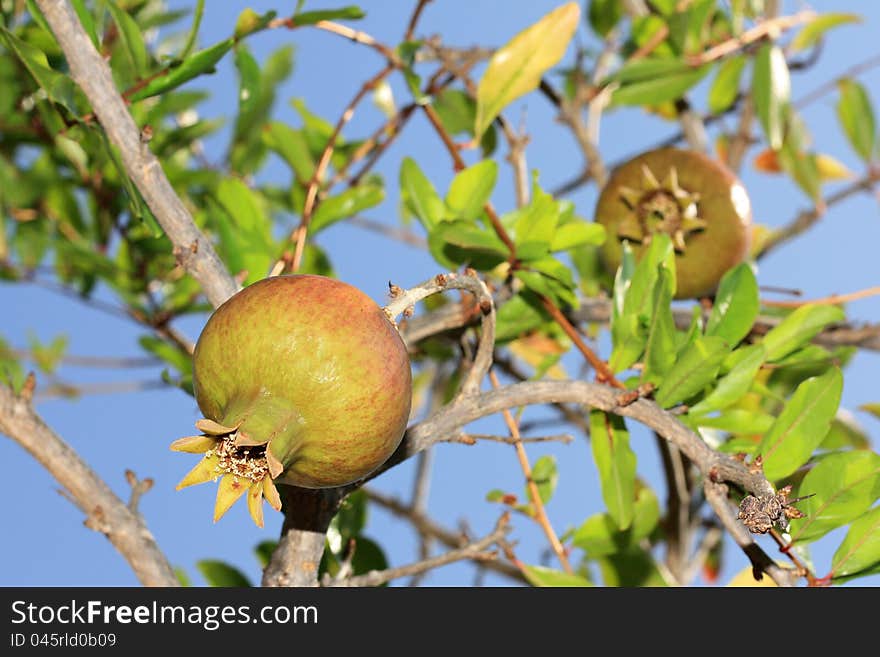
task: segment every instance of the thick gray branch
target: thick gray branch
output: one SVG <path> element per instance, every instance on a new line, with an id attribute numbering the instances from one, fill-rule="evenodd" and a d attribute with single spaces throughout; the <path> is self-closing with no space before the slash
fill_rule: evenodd
<path id="1" fill-rule="evenodd" d="M 22 446 L 54 477 L 71 499 L 87 516 L 86 525 L 105 535 L 130 565 L 138 578 L 145 586 L 179 586 L 178 581 L 169 563 L 139 515 L 133 512 L 95 473 L 64 440 L 48 427 L 34 411 L 27 399 L 14 395 L 9 388 L 0 385 L 0 430 Z"/>
<path id="2" fill-rule="evenodd" d="M 578 381 L 537 381 L 516 384 L 470 396 L 459 398 L 456 402 L 446 406 L 426 420 L 410 427 L 397 451 L 371 478 L 418 453 L 432 445 L 458 435 L 463 427 L 476 420 L 517 406 L 558 403 L 578 404 L 632 418 L 651 429 L 681 450 L 706 477 L 718 482 L 726 481 L 734 483 L 754 494 L 774 494 L 774 488 L 762 475 L 750 472 L 744 463 L 713 450 L 695 433 L 683 424 L 671 413 L 662 409 L 652 401 L 642 399 L 623 405 L 619 404 L 620 390 L 601 384 Z"/>
<path id="3" fill-rule="evenodd" d="M 112 144 L 118 148 L 127 173 L 135 184 L 159 223 L 174 245 L 176 256 L 181 264 L 200 284 L 210 302 L 217 307 L 236 292 L 239 287 L 220 260 L 210 242 L 196 226 L 189 212 L 175 192 L 156 158 L 149 149 L 114 83 L 109 65 L 96 50 L 69 4 L 64 0 L 37 0 L 37 4 L 51 28 L 67 59 L 72 77 L 84 92 Z"/>
<path id="4" fill-rule="evenodd" d="M 344 491 L 340 488 L 317 490 L 306 489 L 290 486 L 280 486 L 285 518 L 279 543 L 263 573 L 262 585 L 269 587 L 318 587 L 318 570 L 324 549 L 327 529 L 345 495 Z"/>

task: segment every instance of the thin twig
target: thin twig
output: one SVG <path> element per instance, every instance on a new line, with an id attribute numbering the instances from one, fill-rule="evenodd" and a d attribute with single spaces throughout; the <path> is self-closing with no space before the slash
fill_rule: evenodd
<path id="1" fill-rule="evenodd" d="M 880 168 L 870 169 L 868 174 L 831 194 L 815 207 L 801 212 L 790 222 L 770 234 L 757 257 L 761 259 L 784 243 L 805 232 L 821 219 L 828 208 L 841 202 L 859 193 L 871 191 L 880 180 Z"/>
<path id="2" fill-rule="evenodd" d="M 466 444 L 474 444 L 480 440 L 495 442 L 499 442 L 512 445 L 533 443 L 560 442 L 566 444 L 573 442 L 574 438 L 569 434 L 558 434 L 542 436 L 526 437 L 519 436 L 517 437 L 475 433 L 468 432 L 460 435 L 457 439 L 451 440 L 448 442 L 458 442 Z"/>
<path id="3" fill-rule="evenodd" d="M 526 480 L 526 485 L 533 511 L 535 520 L 541 528 L 564 570 L 568 573 L 574 572 L 567 555 L 565 548 L 560 541 L 548 517 L 537 485 L 532 475 L 531 465 L 520 437 L 519 427 L 509 409 L 503 409 L 502 414 L 506 425 L 514 442 L 517 458 Z M 489 377 L 494 389 L 499 389 L 500 383 L 494 372 L 490 369 Z"/>
<path id="4" fill-rule="evenodd" d="M 122 357 L 88 356 L 65 354 L 60 357 L 59 362 L 68 366 L 108 369 L 135 369 L 159 366 L 164 362 L 159 359 L 150 357 Z M 12 349 L 11 352 L 15 357 L 29 360 L 33 362 L 38 360 L 38 355 L 29 350 L 17 349 Z"/>
<path id="5" fill-rule="evenodd" d="M 411 16 L 405 33 L 403 39 L 404 42 L 412 41 L 416 28 L 418 22 L 424 9 L 433 0 L 418 0 L 415 8 Z"/>
<path id="6" fill-rule="evenodd" d="M 325 576 L 323 585 L 330 587 L 352 587 L 377 586 L 399 578 L 415 575 L 455 562 L 465 560 L 491 560 L 495 558 L 494 554 L 486 552 L 490 547 L 502 541 L 506 533 L 510 531 L 508 514 L 503 514 L 492 532 L 482 539 L 463 547 L 438 556 L 404 566 L 380 571 L 372 571 L 363 575 L 353 576 L 343 580 L 338 580 Z"/>
<path id="7" fill-rule="evenodd" d="M 762 300 L 761 303 L 765 306 L 785 308 L 796 308 L 806 305 L 836 305 L 874 296 L 880 295 L 880 285 L 844 294 L 837 294 L 810 300 Z"/>
<path id="8" fill-rule="evenodd" d="M 423 514 L 415 512 L 412 508 L 395 498 L 384 494 L 370 487 L 362 488 L 370 501 L 375 503 L 395 516 L 408 521 L 420 535 L 430 537 L 451 548 L 456 549 L 466 546 L 469 542 L 467 536 L 460 531 L 455 531 L 442 526 Z M 520 583 L 527 583 L 520 570 L 502 560 L 480 561 L 481 567 L 514 580 Z"/>
<path id="9" fill-rule="evenodd" d="M 288 239 L 295 242 L 295 250 L 293 258 L 290 262 L 283 258 L 278 260 L 273 267 L 269 275 L 274 276 L 282 273 L 288 264 L 291 271 L 296 272 L 299 268 L 303 255 L 308 227 L 318 203 L 318 194 L 321 182 L 330 163 L 335 146 L 343 128 L 353 117 L 356 107 L 370 91 L 395 69 L 390 63 L 362 85 L 344 110 L 329 138 L 307 186 L 306 194 L 300 222 Z"/>
<path id="10" fill-rule="evenodd" d="M 880 66 L 880 54 L 876 54 L 856 64 L 849 67 L 840 74 L 807 93 L 793 102 L 792 106 L 797 109 L 801 109 L 837 89 L 840 82 L 847 79 L 857 76 L 875 67 Z"/>
<path id="11" fill-rule="evenodd" d="M 698 67 L 717 60 L 734 53 L 749 45 L 767 37 L 776 38 L 783 32 L 798 26 L 811 22 L 817 18 L 818 14 L 811 10 L 805 10 L 792 15 L 766 19 L 739 35 L 731 38 L 701 53 L 686 57 L 686 61 L 690 66 Z"/>
<path id="12" fill-rule="evenodd" d="M 479 391 L 481 383 L 491 365 L 495 338 L 495 317 L 494 302 L 484 282 L 471 270 L 461 276 L 453 272 L 438 275 L 413 288 L 406 290 L 395 287 L 392 300 L 385 308 L 386 315 L 392 320 L 402 313 L 406 314 L 407 310 L 413 308 L 415 304 L 431 295 L 452 289 L 469 291 L 475 298 L 482 315 L 481 332 L 477 352 L 471 367 L 459 390 L 459 396 L 472 394 Z"/>

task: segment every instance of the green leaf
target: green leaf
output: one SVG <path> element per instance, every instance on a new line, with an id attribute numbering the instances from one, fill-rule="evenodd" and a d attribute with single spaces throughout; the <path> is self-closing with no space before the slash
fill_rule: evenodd
<path id="1" fill-rule="evenodd" d="M 336 196 L 330 197 L 321 202 L 313 216 L 308 230 L 312 235 L 340 220 L 350 217 L 368 208 L 376 206 L 384 200 L 385 192 L 381 185 L 369 183 L 365 183 L 349 189 Z"/>
<path id="2" fill-rule="evenodd" d="M 433 229 L 428 236 L 429 247 L 433 256 L 446 267 L 467 264 L 479 270 L 487 270 L 506 260 L 508 256 L 508 249 L 493 232 L 479 227 L 468 221 L 444 221 Z"/>
<path id="3" fill-rule="evenodd" d="M 497 311 L 496 343 L 501 344 L 519 337 L 525 333 L 542 325 L 546 319 L 538 304 L 529 302 L 522 291 L 505 303 L 500 305 Z"/>
<path id="4" fill-rule="evenodd" d="M 379 571 L 384 570 L 388 568 L 388 562 L 384 551 L 379 544 L 367 537 L 360 535 L 355 538 L 355 551 L 352 560 L 352 564 L 353 574 L 358 575 L 364 574 L 374 570 Z"/>
<path id="5" fill-rule="evenodd" d="M 840 95 L 836 108 L 839 121 L 851 146 L 865 162 L 870 162 L 873 155 L 877 137 L 874 110 L 869 96 L 864 86 L 852 79 L 844 79 L 837 82 Z"/>
<path id="6" fill-rule="evenodd" d="M 257 544 L 254 549 L 255 554 L 261 567 L 264 568 L 268 565 L 272 555 L 278 546 L 278 541 L 267 539 Z"/>
<path id="7" fill-rule="evenodd" d="M 717 416 L 712 417 L 704 416 L 692 417 L 690 413 L 684 418 L 690 426 L 704 427 L 723 431 L 734 434 L 762 434 L 769 430 L 775 421 L 773 416 L 762 411 L 755 411 L 737 408 L 727 409 Z"/>
<path id="8" fill-rule="evenodd" d="M 412 158 L 406 157 L 401 164 L 399 179 L 400 190 L 402 201 L 407 209 L 418 219 L 429 233 L 443 220 L 446 213 L 446 208 L 444 202 L 439 196 L 431 183 Z"/>
<path id="9" fill-rule="evenodd" d="M 183 569 L 179 567 L 175 567 L 174 572 L 175 576 L 182 587 L 191 587 L 192 583 L 188 575 Z"/>
<path id="10" fill-rule="evenodd" d="M 148 59 L 146 47 L 141 30 L 134 19 L 113 0 L 107 0 L 106 5 L 117 26 L 121 41 L 136 78 L 142 77 L 146 71 Z"/>
<path id="11" fill-rule="evenodd" d="M 720 66 L 710 89 L 708 97 L 708 106 L 711 114 L 720 114 L 733 105 L 739 93 L 741 77 L 747 61 L 746 57 L 739 54 L 724 61 Z"/>
<path id="12" fill-rule="evenodd" d="M 871 445 L 871 438 L 867 433 L 856 421 L 853 415 L 841 408 L 836 417 L 832 422 L 829 430 L 819 448 L 825 450 L 839 450 L 852 448 L 857 449 L 869 449 Z"/>
<path id="13" fill-rule="evenodd" d="M 589 558 L 595 558 L 611 554 L 637 546 L 641 540 L 649 536 L 657 525 L 660 518 L 660 506 L 657 498 L 651 489 L 641 485 L 637 490 L 632 523 L 627 530 L 620 531 L 608 513 L 597 514 L 587 519 L 573 534 L 572 542 L 574 546 L 584 550 Z"/>
<path id="14" fill-rule="evenodd" d="M 873 415 L 880 420 L 880 403 L 874 402 L 876 403 L 866 403 L 859 406 L 859 409 L 867 412 Z"/>
<path id="15" fill-rule="evenodd" d="M 863 21 L 859 15 L 847 13 L 827 13 L 817 17 L 801 29 L 789 44 L 788 48 L 793 52 L 804 50 L 813 46 L 817 41 L 823 37 L 826 31 L 837 26 L 849 23 L 858 23 Z"/>
<path id="16" fill-rule="evenodd" d="M 314 173 L 316 164 L 311 155 L 308 144 L 302 131 L 293 129 L 289 125 L 276 121 L 272 121 L 263 128 L 262 135 L 263 143 L 270 149 L 278 154 L 293 171 L 301 184 L 306 185 Z"/>
<path id="17" fill-rule="evenodd" d="M 774 481 L 790 475 L 806 462 L 824 438 L 837 411 L 843 386 L 843 378 L 839 368 L 833 367 L 821 376 L 809 378 L 799 385 L 772 427 L 765 435 L 758 450 L 764 460 L 764 472 L 768 480 Z"/>
<path id="18" fill-rule="evenodd" d="M 51 68 L 45 55 L 38 47 L 20 39 L 11 32 L 0 26 L 0 34 L 8 47 L 25 66 L 38 85 L 44 90 L 51 101 L 60 104 L 69 110 L 72 114 L 77 115 L 74 99 L 75 84 L 71 78 Z"/>
<path id="19" fill-rule="evenodd" d="M 703 415 L 712 411 L 723 409 L 733 404 L 743 397 L 749 390 L 758 372 L 766 359 L 766 350 L 762 344 L 741 347 L 732 354 L 740 354 L 740 358 L 736 364 L 725 376 L 721 378 L 713 391 L 689 410 L 692 415 Z"/>
<path id="20" fill-rule="evenodd" d="M 721 280 L 712 310 L 706 325 L 706 334 L 719 336 L 725 339 L 730 346 L 735 346 L 749 333 L 758 314 L 760 305 L 758 286 L 756 278 L 749 263 L 742 263 L 724 274 Z"/>
<path id="21" fill-rule="evenodd" d="M 798 508 L 805 514 L 805 518 L 792 520 L 791 529 L 792 542 L 806 543 L 817 539 L 831 531 L 852 521 L 867 511 L 880 496 L 880 456 L 870 451 L 858 450 L 828 455 L 818 462 L 803 478 L 798 491 L 799 496 L 814 495 L 796 504 Z"/>
<path id="22" fill-rule="evenodd" d="M 561 251 L 585 245 L 599 246 L 605 242 L 606 232 L 604 225 L 594 222 L 589 222 L 579 219 L 575 219 L 556 228 L 549 248 L 551 252 Z"/>
<path id="23" fill-rule="evenodd" d="M 192 360 L 190 355 L 181 349 L 159 338 L 152 335 L 144 335 L 139 338 L 139 343 L 145 350 L 171 365 L 177 370 L 183 374 L 192 374 Z"/>
<path id="24" fill-rule="evenodd" d="M 590 413 L 590 432 L 593 457 L 599 472 L 602 495 L 610 516 L 620 530 L 625 530 L 633 523 L 636 475 L 636 456 L 629 444 L 629 435 L 622 417 L 593 409 Z"/>
<path id="25" fill-rule="evenodd" d="M 819 203 L 821 196 L 821 180 L 815 154 L 807 152 L 803 149 L 802 142 L 803 137 L 796 135 L 800 121 L 795 117 L 789 116 L 787 123 L 787 130 L 782 148 L 777 154 L 778 160 L 782 168 L 807 195 L 814 203 Z"/>
<path id="26" fill-rule="evenodd" d="M 246 8 L 239 15 L 236 21 L 234 33 L 234 40 L 239 41 L 248 36 L 264 29 L 277 16 L 277 12 L 271 11 L 261 15 L 250 8 Z"/>
<path id="27" fill-rule="evenodd" d="M 71 0 L 71 4 L 75 11 L 80 22 L 96 49 L 100 48 L 100 44 L 95 25 L 94 19 L 88 7 L 86 7 L 84 0 Z M 38 15 L 32 11 L 32 15 Z"/>
<path id="28" fill-rule="evenodd" d="M 545 273 L 536 271 L 519 270 L 515 272 L 515 277 L 522 281 L 528 289 L 538 294 L 547 297 L 555 303 L 576 307 L 579 302 L 573 291 L 573 287 L 560 282 L 556 277 Z M 533 268 L 536 263 L 530 263 Z"/>
<path id="29" fill-rule="evenodd" d="M 293 17 L 295 25 L 300 26 L 311 25 L 318 22 L 326 20 L 330 21 L 341 20 L 357 20 L 366 16 L 365 12 L 358 6 L 347 6 L 340 9 L 318 10 L 296 13 Z"/>
<path id="30" fill-rule="evenodd" d="M 220 235 L 220 250 L 225 260 L 234 273 L 247 271 L 246 285 L 265 277 L 272 260 L 274 246 L 271 234 L 271 222 L 266 211 L 263 197 L 249 188 L 241 180 L 233 178 L 224 178 L 219 184 L 217 190 L 217 200 L 223 210 L 214 213 Z"/>
<path id="31" fill-rule="evenodd" d="M 624 12 L 623 4 L 622 0 L 592 0 L 588 5 L 588 16 L 589 24 L 599 36 L 604 37 L 617 25 L 623 16 Z"/>
<path id="32" fill-rule="evenodd" d="M 231 38 L 197 52 L 176 65 L 169 67 L 166 74 L 155 77 L 141 89 L 130 96 L 131 101 L 134 102 L 160 94 L 176 88 L 190 80 L 201 75 L 214 72 L 215 66 L 235 43 Z"/>
<path id="33" fill-rule="evenodd" d="M 795 310 L 781 322 L 767 333 L 762 341 L 767 351 L 767 361 L 776 362 L 810 341 L 829 324 L 845 321 L 845 312 L 837 306 L 807 304 Z"/>
<path id="34" fill-rule="evenodd" d="M 555 491 L 558 479 L 558 474 L 555 457 L 551 455 L 544 455 L 537 460 L 532 468 L 532 478 L 538 489 L 541 501 L 545 504 L 549 502 L 552 496 Z"/>
<path id="35" fill-rule="evenodd" d="M 611 96 L 611 105 L 643 105 L 654 106 L 679 99 L 706 76 L 711 69 L 711 64 L 695 68 L 680 60 L 658 59 L 645 59 L 635 61 L 627 65 L 616 75 L 612 78 L 620 83 Z"/>
<path id="36" fill-rule="evenodd" d="M 559 203 L 549 194 L 544 191 L 534 182 L 532 199 L 529 205 L 506 217 L 515 218 L 513 223 L 514 237 L 518 257 L 522 260 L 530 260 L 541 259 L 547 256 L 560 218 L 560 210 Z"/>
<path id="37" fill-rule="evenodd" d="M 367 524 L 369 502 L 365 492 L 359 490 L 348 496 L 343 503 L 331 522 L 331 526 L 339 533 L 343 547 L 350 539 L 359 536 Z"/>
<path id="38" fill-rule="evenodd" d="M 523 568 L 523 573 L 530 584 L 536 587 L 589 587 L 594 585 L 582 575 L 572 574 L 542 566 L 525 565 Z"/>
<path id="39" fill-rule="evenodd" d="M 676 353 L 675 345 L 676 337 L 676 330 L 671 308 L 672 296 L 670 274 L 668 270 L 661 266 L 658 270 L 658 275 L 653 294 L 653 312 L 647 328 L 647 335 L 645 351 L 643 360 L 645 365 L 641 380 L 659 384 L 672 367 L 675 361 Z"/>
<path id="40" fill-rule="evenodd" d="M 207 582 L 210 587 L 251 587 L 252 585 L 248 578 L 238 569 L 224 562 L 217 560 L 206 559 L 201 560 L 196 563 L 197 568 Z"/>
<path id="41" fill-rule="evenodd" d="M 696 338 L 694 342 L 688 345 L 666 376 L 655 394 L 655 400 L 662 408 L 668 408 L 689 398 L 699 392 L 714 380 L 722 362 L 730 350 L 726 341 L 718 336 L 704 336 Z"/>
<path id="42" fill-rule="evenodd" d="M 451 135 L 465 133 L 473 137 L 476 117 L 476 101 L 464 91 L 459 89 L 445 89 L 438 94 L 434 96 L 432 104 L 438 115 L 442 124 Z M 497 137 L 495 127 L 490 125 L 480 139 L 481 150 L 483 157 L 489 157 L 495 150 L 497 143 Z"/>
<path id="43" fill-rule="evenodd" d="M 613 347 L 609 365 L 614 372 L 619 372 L 631 366 L 641 355 L 647 340 L 646 327 L 653 314 L 653 295 L 661 266 L 670 274 L 669 281 L 673 296 L 675 289 L 675 270 L 674 253 L 671 240 L 668 235 L 658 234 L 636 265 L 630 279 L 621 283 L 625 288 L 622 311 L 616 318 L 612 318 L 612 337 Z M 629 247 L 624 246 L 624 255 Z M 616 289 L 615 296 L 619 295 Z"/>
<path id="44" fill-rule="evenodd" d="M 752 83 L 752 91 L 757 113 L 771 149 L 778 150 L 782 147 L 785 121 L 785 114 L 790 98 L 791 85 L 789 72 L 784 53 L 778 45 L 765 44 L 759 49 L 755 59 Z"/>
<path id="45" fill-rule="evenodd" d="M 20 392 L 25 381 L 26 375 L 18 360 L 7 343 L 0 336 L 0 384 L 10 385 L 16 394 Z"/>
<path id="46" fill-rule="evenodd" d="M 851 575 L 870 568 L 880 561 L 880 507 L 876 507 L 855 520 L 852 524 L 845 538 L 833 556 L 831 573 L 833 578 Z"/>
<path id="47" fill-rule="evenodd" d="M 670 237 L 664 233 L 656 234 L 650 245 L 637 264 L 625 296 L 624 313 L 640 315 L 646 318 L 651 314 L 654 288 L 661 267 L 667 270 L 670 274 L 670 285 L 674 296 L 676 286 L 675 281 L 675 255 Z"/>
<path id="48" fill-rule="evenodd" d="M 235 125 L 235 139 L 248 141 L 254 138 L 253 131 L 263 110 L 261 106 L 264 100 L 261 93 L 262 85 L 261 73 L 259 64 L 245 44 L 239 44 L 234 53 L 234 62 L 239 78 L 238 101 L 238 112 Z"/>
<path id="49" fill-rule="evenodd" d="M 518 34 L 493 54 L 479 83 L 477 91 L 477 108 L 474 133 L 480 137 L 504 107 L 537 87 L 543 74 L 561 60 L 579 23 L 580 9 L 577 3 L 569 2 L 550 12 L 536 23 Z"/>
<path id="50" fill-rule="evenodd" d="M 192 21 L 187 38 L 179 57 L 181 59 L 185 59 L 189 56 L 196 44 L 199 28 L 200 28 L 204 13 L 205 0 L 197 0 Z"/>
<path id="51" fill-rule="evenodd" d="M 446 197 L 446 203 L 453 216 L 458 219 L 475 220 L 482 214 L 484 205 L 489 201 L 497 179 L 498 168 L 495 160 L 484 160 L 459 172 L 452 181 Z"/>

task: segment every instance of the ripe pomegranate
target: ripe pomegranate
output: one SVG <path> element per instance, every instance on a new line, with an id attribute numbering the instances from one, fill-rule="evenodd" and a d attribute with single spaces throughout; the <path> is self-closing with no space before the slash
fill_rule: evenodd
<path id="1" fill-rule="evenodd" d="M 246 490 L 252 519 L 262 527 L 262 498 L 280 510 L 276 482 L 315 489 L 340 486 L 362 479 L 388 459 L 403 438 L 410 412 L 412 379 L 408 352 L 395 326 L 375 302 L 355 287 L 330 278 L 312 275 L 290 275 L 263 279 L 238 292 L 212 314 L 199 337 L 193 357 L 195 398 L 205 418 L 196 423 L 203 435 L 184 438 L 171 445 L 177 451 L 205 453 L 203 460 L 179 483 L 178 488 L 220 478 L 214 518 L 215 522 Z"/>
<path id="2" fill-rule="evenodd" d="M 712 295 L 725 271 L 746 259 L 749 251 L 751 228 L 751 204 L 744 187 L 733 173 L 717 161 L 695 151 L 672 148 L 662 148 L 646 152 L 628 161 L 615 170 L 601 192 L 597 204 L 595 218 L 606 227 L 609 235 L 600 253 L 606 268 L 613 273 L 621 264 L 623 239 L 632 242 L 638 259 L 654 233 L 661 232 L 670 234 L 676 253 L 677 290 L 675 297 L 681 299 Z"/>

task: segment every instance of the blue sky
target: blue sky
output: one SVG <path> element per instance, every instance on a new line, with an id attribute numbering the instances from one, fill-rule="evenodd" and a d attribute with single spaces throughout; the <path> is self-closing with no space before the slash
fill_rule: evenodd
<path id="1" fill-rule="evenodd" d="M 216 525 L 210 522 L 215 487 L 201 486 L 175 493 L 174 485 L 194 463 L 166 448 L 173 439 L 190 434 L 199 415 L 193 399 L 170 388 L 128 394 L 88 396 L 76 401 L 46 400 L 37 405 L 41 414 L 121 496 L 126 496 L 125 467 L 157 481 L 140 506 L 151 529 L 174 565 L 183 567 L 200 583 L 193 564 L 201 558 L 224 559 L 260 580 L 252 546 L 279 533 L 281 515 L 270 513 L 264 529 L 255 529 L 241 503 Z M 59 494 L 52 478 L 13 442 L 0 439 L 0 462 L 6 465 L 0 490 L 8 501 L 0 507 L 0 525 L 8 528 L 0 548 L 0 585 L 132 585 L 138 582 L 104 537 L 83 527 L 81 514 Z M 759 267 L 760 284 L 801 289 L 807 299 L 865 288 L 878 283 L 877 248 L 880 236 L 877 201 L 863 194 L 832 208 L 813 230 L 768 257 Z M 287 100 L 301 96 L 313 111 L 334 122 L 361 83 L 384 64 L 374 52 L 320 31 L 304 30 L 266 32 L 249 41 L 258 60 L 285 43 L 296 46 L 295 72 L 279 90 L 275 118 L 296 124 L 298 120 Z M 114 318 L 35 286 L 0 284 L 1 336 L 22 348 L 31 332 L 46 341 L 61 333 L 69 335 L 72 355 L 141 356 L 137 340 L 144 332 L 126 320 Z M 522 475 L 511 447 L 488 443 L 475 446 L 443 445 L 436 449 L 429 512 L 439 522 L 455 528 L 464 517 L 475 536 L 490 532 L 500 508 L 483 500 L 491 488 L 521 492 Z M 344 223 L 323 232 L 317 241 L 329 252 L 339 277 L 384 303 L 388 279 L 407 287 L 440 271 L 427 254 Z M 562 1 L 435 0 L 422 15 L 421 34 L 439 34 L 451 45 L 499 45 Z M 554 453 L 560 468 L 559 487 L 547 510 L 559 534 L 603 508 L 588 443 L 580 436 L 570 445 L 529 446 L 531 459 Z M 540 171 L 542 185 L 550 190 L 580 170 L 582 158 L 569 133 L 555 122 L 553 109 L 536 93 L 515 102 L 504 114 L 515 123 L 523 116 L 534 137 L 526 150 L 529 167 Z M 841 27 L 830 36 L 818 65 L 793 77 L 793 97 L 800 97 L 877 50 L 880 9 L 879 3 L 823 1 L 811 3 L 819 11 L 855 11 L 866 17 L 861 25 Z M 431 128 L 418 113 L 377 169 L 387 180 L 387 201 L 365 215 L 392 225 L 398 222 L 397 172 L 403 156 L 414 157 L 438 189 L 446 189 L 453 168 Z M 675 130 L 674 126 L 634 110 L 610 113 L 602 123 L 601 148 L 607 162 L 633 154 Z M 756 222 L 777 227 L 808 206 L 802 194 L 789 182 L 757 173 L 747 164 L 741 175 L 751 195 Z M 818 150 L 832 155 L 859 172 L 860 164 L 837 127 L 832 93 L 803 110 Z M 366 532 L 384 547 L 392 564 L 407 563 L 415 558 L 415 535 L 407 525 L 374 509 Z M 880 400 L 875 382 L 880 354 L 859 353 L 845 372 L 844 408 Z M 368 15 L 357 27 L 392 44 L 403 33 L 412 2 L 364 2 Z M 199 39 L 206 46 L 228 36 L 240 10 L 249 5 L 258 11 L 289 8 L 293 3 L 208 3 Z M 199 109 L 205 116 L 227 116 L 236 101 L 236 77 L 229 57 L 213 76 L 190 84 L 213 94 Z M 63 366 L 59 373 L 65 380 L 87 383 L 157 379 L 157 369 L 121 372 Z M 665 492 L 652 437 L 635 429 L 632 442 L 639 459 L 639 471 L 663 500 Z M 514 533 L 519 558 L 530 563 L 539 563 L 547 547 L 540 532 L 524 518 L 517 518 Z M 414 463 L 407 463 L 378 478 L 375 488 L 406 497 L 413 482 Z M 471 584 L 475 570 L 460 563 L 433 572 L 424 583 L 438 586 Z M 377 108 L 364 102 L 345 134 L 368 135 L 383 119 Z M 513 208 L 513 179 L 503 162 L 504 146 L 498 154 L 502 169 L 493 199 L 501 212 Z M 855 320 L 880 322 L 880 300 L 874 298 L 850 303 L 847 313 Z M 837 532 L 816 544 L 813 554 L 818 574 L 824 574 L 841 535 Z M 570 196 L 581 216 L 591 217 L 597 190 L 586 186 Z M 744 556 L 729 545 L 722 581 L 748 564 Z M 860 77 L 876 103 L 880 103 L 880 69 Z M 878 442 L 880 422 L 860 412 L 855 416 Z M 205 318 L 191 318 L 178 326 L 195 340 Z M 209 158 L 223 153 L 227 131 L 207 144 Z M 474 431 L 504 432 L 496 417 L 474 425 Z M 407 94 L 400 80 L 391 79 L 397 100 L 406 102 Z M 697 108 L 706 108 L 705 87 L 691 95 Z M 269 168 L 265 179 L 287 179 L 281 166 Z M 786 11 L 801 9 L 804 3 L 785 2 Z M 489 576 L 484 582 L 503 585 L 504 580 Z M 112 302 L 112 296 L 102 289 L 99 298 Z M 569 360 L 569 371 L 577 372 L 577 360 Z M 538 411 L 527 411 L 525 419 L 541 416 Z M 173 0 L 172 8 L 193 4 Z M 327 4 L 307 1 L 307 8 Z M 607 356 L 607 342 L 598 343 Z"/>

